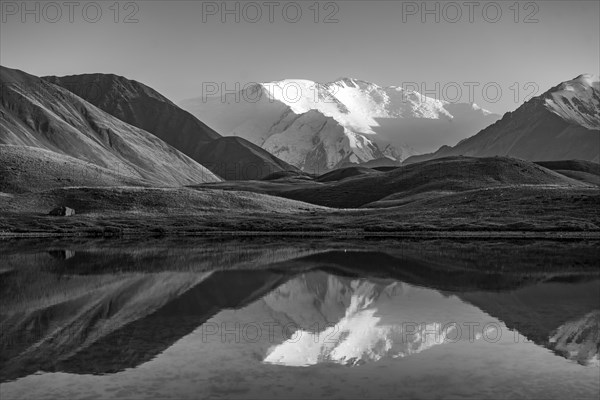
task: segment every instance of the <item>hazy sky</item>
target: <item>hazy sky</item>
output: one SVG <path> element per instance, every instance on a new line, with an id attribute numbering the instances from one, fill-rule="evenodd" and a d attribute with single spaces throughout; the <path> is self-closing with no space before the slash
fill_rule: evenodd
<path id="1" fill-rule="evenodd" d="M 526 95 L 539 88 L 538 94 L 559 83 L 586 72 L 598 74 L 600 69 L 600 1 L 555 1 L 519 2 L 516 8 L 513 1 L 475 2 L 470 6 L 463 1 L 453 2 L 353 1 L 320 2 L 318 20 L 315 24 L 314 1 L 279 1 L 277 6 L 258 1 L 246 7 L 246 2 L 155 1 L 121 2 L 114 8 L 115 1 L 79 2 L 73 6 L 72 23 L 68 6 L 59 1 L 50 6 L 45 2 L 37 2 L 39 22 L 35 22 L 36 3 L 2 1 L 2 23 L 0 29 L 0 63 L 37 75 L 60 75 L 96 72 L 114 73 L 146 83 L 176 102 L 202 94 L 203 82 L 225 82 L 232 90 L 235 83 L 262 82 L 290 78 L 302 78 L 325 82 L 348 76 L 384 85 L 423 85 L 433 95 L 450 100 L 458 99 L 457 86 L 463 91 L 460 100 L 469 101 L 469 86 L 473 87 L 474 100 L 486 108 L 499 113 L 515 109 Z M 236 14 L 227 15 L 223 24 L 219 11 L 223 6 L 234 10 L 238 2 L 240 23 L 235 21 Z M 420 11 L 425 8 L 435 11 L 422 23 Z M 298 22 L 293 23 L 298 7 L 303 11 Z M 136 23 L 123 22 L 131 12 Z M 324 23 L 330 13 L 337 22 Z M 273 23 L 269 21 L 269 7 L 273 7 Z M 435 21 L 436 2 L 439 8 L 439 22 Z M 497 97 L 495 83 L 502 89 L 502 95 Z M 486 102 L 482 92 L 487 83 L 488 90 Z M 21 15 L 25 7 L 34 13 Z M 257 8 L 261 8 L 262 16 L 257 18 Z M 498 17 L 496 4 L 503 14 Z"/>

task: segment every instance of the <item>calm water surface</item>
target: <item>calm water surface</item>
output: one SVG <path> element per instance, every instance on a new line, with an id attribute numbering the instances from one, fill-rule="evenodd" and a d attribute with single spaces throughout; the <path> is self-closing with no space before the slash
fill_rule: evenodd
<path id="1" fill-rule="evenodd" d="M 0 398 L 5 399 L 270 398 L 597 398 L 600 388 L 598 349 L 600 342 L 600 275 L 594 263 L 598 243 L 493 243 L 411 242 L 333 243 L 325 242 L 279 243 L 260 241 L 166 243 L 158 240 L 150 243 L 91 242 L 5 243 L 1 247 Z"/>

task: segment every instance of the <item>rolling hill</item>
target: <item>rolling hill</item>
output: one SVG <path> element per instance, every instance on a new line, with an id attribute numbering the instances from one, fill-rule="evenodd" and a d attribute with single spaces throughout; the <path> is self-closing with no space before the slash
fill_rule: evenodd
<path id="1" fill-rule="evenodd" d="M 449 157 L 409 165 L 383 171 L 361 167 L 354 167 L 336 170 L 320 176 L 311 181 L 280 181 L 276 180 L 248 186 L 235 183 L 225 182 L 205 185 L 209 187 L 231 190 L 246 190 L 275 195 L 318 205 L 337 208 L 378 207 L 390 207 L 473 190 L 506 187 L 514 188 L 551 186 L 562 187 L 588 188 L 587 184 L 527 161 L 502 157 L 481 158 L 471 157 Z"/>
<path id="2" fill-rule="evenodd" d="M 263 149 L 242 138 L 224 139 L 217 133 L 188 112 L 180 108 L 158 92 L 143 84 L 120 76 L 109 74 L 86 74 L 61 77 L 51 76 L 42 79 L 61 86 L 122 121 L 151 133 L 177 149 L 224 179 L 233 180 L 259 179 L 273 172 L 296 169 Z"/>
<path id="3" fill-rule="evenodd" d="M 537 164 L 560 173 L 571 178 L 592 184 L 600 186 L 600 164 L 592 162 L 579 160 L 560 160 L 558 161 L 549 161 L 537 162 Z"/>
<path id="4" fill-rule="evenodd" d="M 218 214 L 225 210 L 232 214 L 249 212 L 278 214 L 283 213 L 292 214 L 310 210 L 316 210 L 324 208 L 284 198 L 257 193 L 213 190 L 196 190 L 188 188 L 121 187 L 63 187 L 32 193 L 12 194 L 0 197 L 0 204 L 5 212 L 14 213 L 38 214 L 40 210 L 46 212 L 58 206 L 68 206 L 77 210 L 78 215 L 94 217 L 116 215 L 138 218 L 142 216 L 174 216 L 191 215 L 203 217 Z"/>
<path id="5" fill-rule="evenodd" d="M 543 94 L 528 101 L 513 112 L 506 113 L 501 119 L 470 138 L 463 140 L 453 147 L 445 146 L 434 153 L 410 157 L 404 163 L 410 163 L 450 156 L 465 156 L 488 157 L 498 155 L 534 161 L 548 161 L 574 159 L 600 162 L 600 79 L 592 75 L 581 75 L 576 78 L 562 83 Z"/>
<path id="6" fill-rule="evenodd" d="M 40 149 L 48 150 L 62 156 L 69 157 L 112 171 L 115 175 L 131 177 L 143 184 L 148 183 L 158 186 L 178 186 L 195 183 L 220 181 L 213 173 L 150 133 L 126 123 L 110 115 L 63 88 L 24 72 L 3 67 L 0 70 L 2 93 L 0 108 L 0 144 L 7 145 L 27 146 L 20 151 L 25 153 L 28 147 L 32 149 L 29 158 L 33 159 Z M 29 174 L 39 172 L 39 164 L 31 164 Z"/>
<path id="7" fill-rule="evenodd" d="M 348 208 L 358 207 L 393 196 L 397 199 L 423 194 L 434 195 L 453 193 L 496 186 L 523 185 L 567 185 L 580 186 L 579 183 L 561 175 L 531 163 L 507 158 L 483 158 L 451 157 L 419 164 L 402 167 L 386 172 L 364 175 L 340 181 L 327 186 L 292 190 L 286 193 L 286 197 L 307 202 L 331 207 Z"/>

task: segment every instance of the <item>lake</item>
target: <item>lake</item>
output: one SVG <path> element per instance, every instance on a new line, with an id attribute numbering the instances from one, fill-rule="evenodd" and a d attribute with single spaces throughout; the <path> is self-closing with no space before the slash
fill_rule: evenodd
<path id="1" fill-rule="evenodd" d="M 2 399 L 41 399 L 332 398 L 596 398 L 600 390 L 600 278 L 597 241 L 547 241 L 353 240 L 193 239 L 179 240 L 155 238 L 142 241 L 114 240 L 21 240 L 0 242 L 0 350 L 0 395 Z"/>

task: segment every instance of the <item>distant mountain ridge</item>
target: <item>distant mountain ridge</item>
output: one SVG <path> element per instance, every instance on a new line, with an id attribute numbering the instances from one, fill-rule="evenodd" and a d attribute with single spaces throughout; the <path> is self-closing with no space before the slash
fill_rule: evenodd
<path id="1" fill-rule="evenodd" d="M 462 139 L 497 120 L 498 116 L 471 104 L 455 104 L 432 98 L 398 87 L 384 87 L 354 78 L 341 78 L 333 82 L 324 84 L 302 79 L 293 79 L 249 85 L 234 95 L 191 99 L 181 103 L 182 107 L 225 135 L 244 137 L 287 162 L 307 172 L 322 173 L 346 164 L 358 164 L 385 158 L 397 164 L 417 152 L 411 147 L 419 143 L 434 148 L 441 143 L 450 143 L 457 138 Z M 439 132 L 444 132 L 444 138 L 440 138 Z"/>
<path id="2" fill-rule="evenodd" d="M 560 84 L 541 95 L 533 98 L 525 103 L 513 112 L 506 113 L 500 120 L 473 136 L 460 142 L 453 147 L 444 146 L 434 153 L 411 157 L 405 161 L 410 163 L 450 156 L 462 155 L 466 156 L 487 157 L 496 155 L 514 157 L 532 161 L 549 161 L 573 159 L 596 162 L 600 162 L 600 81 L 597 76 L 586 74 Z"/>
<path id="3" fill-rule="evenodd" d="M 215 131 L 189 113 L 183 110 L 155 90 L 141 83 L 114 74 L 86 74 L 61 77 L 51 76 L 42 79 L 61 86 L 95 105 L 106 112 L 121 120 L 155 135 L 224 179 L 236 180 L 259 179 L 271 173 L 296 169 L 292 166 L 278 159 L 266 151 L 241 138 L 235 141 L 228 141 L 227 147 L 229 151 L 213 154 L 211 150 L 219 143 L 223 143 L 223 138 Z"/>

